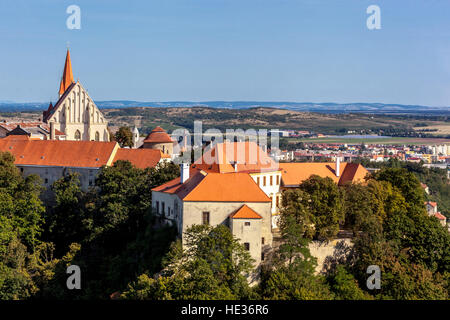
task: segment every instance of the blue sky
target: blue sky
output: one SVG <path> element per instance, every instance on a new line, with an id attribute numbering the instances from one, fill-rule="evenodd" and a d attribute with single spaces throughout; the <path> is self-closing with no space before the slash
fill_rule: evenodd
<path id="1" fill-rule="evenodd" d="M 450 0 L 397 0 L 393 1 L 339 0 L 152 0 L 145 1 L 85 0 L 1 0 L 0 7 L 0 100 L 29 101 L 56 101 L 65 56 L 66 42 L 70 42 L 74 78 L 79 78 L 95 100 L 125 99 L 147 101 L 189 100 L 194 101 L 219 100 L 301 101 L 324 102 L 374 102 L 450 106 Z M 366 8 L 372 4 L 380 5 L 382 29 L 371 31 L 366 28 Z M 66 8 L 74 3 L 81 8 L 81 30 L 69 30 L 66 26 Z"/>

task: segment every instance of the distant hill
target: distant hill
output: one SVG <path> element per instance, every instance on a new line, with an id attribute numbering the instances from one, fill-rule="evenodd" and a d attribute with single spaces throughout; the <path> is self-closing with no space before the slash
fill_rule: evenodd
<path id="1" fill-rule="evenodd" d="M 258 107 L 263 107 L 276 108 L 297 111 L 328 113 L 360 113 L 383 114 L 421 114 L 425 113 L 434 115 L 441 114 L 450 114 L 450 107 L 432 107 L 417 105 L 385 104 L 379 103 L 346 103 L 342 104 L 336 103 L 291 102 L 245 101 L 205 101 L 201 102 L 183 101 L 151 102 L 144 102 L 128 100 L 112 100 L 110 101 L 96 101 L 97 106 L 102 109 L 137 107 L 156 107 L 161 108 L 168 107 L 190 107 L 201 106 L 214 108 L 237 109 L 246 109 Z M 44 110 L 48 107 L 48 103 L 35 102 L 29 103 L 17 103 L 9 101 L 0 101 L 0 112 L 35 111 Z"/>

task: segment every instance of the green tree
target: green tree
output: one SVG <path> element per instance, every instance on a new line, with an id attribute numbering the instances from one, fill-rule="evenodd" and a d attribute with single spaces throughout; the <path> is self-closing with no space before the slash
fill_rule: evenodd
<path id="1" fill-rule="evenodd" d="M 331 289 L 335 296 L 335 299 L 344 300 L 362 300 L 371 299 L 372 297 L 366 292 L 359 287 L 358 283 L 352 274 L 346 270 L 346 268 L 342 265 L 338 265 L 334 273 L 328 276 L 327 279 Z"/>
<path id="2" fill-rule="evenodd" d="M 317 265 L 317 260 L 310 254 L 309 245 L 310 240 L 304 237 L 304 225 L 298 222 L 296 218 L 287 211 L 282 211 L 280 219 L 280 226 L 282 238 L 282 242 L 279 247 L 274 253 L 273 262 L 264 268 L 262 274 L 262 280 L 259 286 L 259 290 L 262 297 L 266 299 L 289 300 L 296 299 L 300 300 L 321 299 L 332 299 L 333 297 L 323 276 L 315 274 L 315 269 Z"/>
<path id="3" fill-rule="evenodd" d="M 416 176 L 412 173 L 403 168 L 385 168 L 373 174 L 374 179 L 378 181 L 386 181 L 390 183 L 394 187 L 399 189 L 406 202 L 406 206 L 409 214 L 419 214 L 424 212 L 424 193 L 421 187 L 420 182 Z"/>
<path id="4" fill-rule="evenodd" d="M 246 277 L 252 273 L 253 262 L 248 252 L 231 233 L 227 227 L 220 225 L 214 227 L 203 225 L 195 225 L 186 230 L 185 246 L 184 250 L 179 242 L 174 243 L 164 262 L 164 269 L 159 275 L 152 279 L 145 275 L 141 275 L 136 282 L 129 284 L 128 288 L 121 296 L 125 299 L 233 299 L 248 298 L 254 296 L 248 285 Z"/>
<path id="5" fill-rule="evenodd" d="M 30 297 L 37 289 L 34 283 L 28 267 L 30 257 L 35 251 L 41 242 L 39 238 L 42 230 L 44 207 L 39 197 L 41 189 L 38 177 L 33 175 L 23 178 L 14 164 L 14 157 L 9 153 L 0 153 L 0 299 L 22 299 Z"/>
<path id="6" fill-rule="evenodd" d="M 92 217 L 89 216 L 86 207 L 86 193 L 82 191 L 78 173 L 70 172 L 66 175 L 53 183 L 52 187 L 55 197 L 55 205 L 48 208 L 45 216 L 46 224 L 45 240 L 53 242 L 56 246 L 56 255 L 60 256 L 67 251 L 71 243 L 80 243 L 84 241 L 89 237 L 90 231 L 89 229 L 92 225 Z"/>
<path id="7" fill-rule="evenodd" d="M 344 223 L 345 216 L 343 191 L 336 185 L 332 179 L 328 178 L 323 178 L 316 175 L 313 175 L 299 186 L 300 189 L 309 195 L 309 197 L 306 204 L 312 216 L 312 222 L 314 223 L 315 233 L 315 238 L 320 239 L 330 239 L 336 236 L 339 231 L 340 224 Z"/>
<path id="8" fill-rule="evenodd" d="M 133 147 L 133 135 L 129 127 L 120 127 L 114 136 L 115 140 L 118 142 L 121 147 Z"/>

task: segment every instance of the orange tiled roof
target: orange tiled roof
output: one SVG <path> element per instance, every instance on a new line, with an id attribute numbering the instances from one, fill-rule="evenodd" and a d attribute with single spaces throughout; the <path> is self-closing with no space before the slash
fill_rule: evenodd
<path id="1" fill-rule="evenodd" d="M 284 186 L 297 186 L 312 175 L 317 175 L 323 177 L 329 177 L 338 184 L 341 185 L 347 182 L 363 182 L 365 177 L 368 172 L 361 164 L 346 163 L 345 162 L 340 164 L 340 176 L 336 176 L 336 163 L 280 163 L 280 170 L 282 174 L 282 179 Z"/>
<path id="2" fill-rule="evenodd" d="M 12 153 L 15 157 L 15 165 L 53 166 L 72 167 L 88 167 L 97 168 L 107 164 L 116 145 L 116 142 L 79 141 L 40 140 L 22 140 L 0 139 L 0 151 Z"/>
<path id="3" fill-rule="evenodd" d="M 254 142 L 245 141 L 247 142 L 231 142 L 219 143 L 213 146 L 212 148 L 205 152 L 201 158 L 194 162 L 192 168 L 203 170 L 209 172 L 224 173 L 235 172 L 233 164 L 237 163 L 237 168 L 236 172 L 252 172 L 274 171 L 278 170 L 278 164 Z"/>
<path id="4" fill-rule="evenodd" d="M 244 204 L 243 206 L 239 208 L 236 212 L 231 215 L 231 218 L 234 219 L 262 219 L 262 217 L 256 212 L 252 209 L 248 207 L 248 206 Z"/>
<path id="5" fill-rule="evenodd" d="M 5 137 L 0 139 L 0 141 L 5 140 L 9 141 L 14 140 L 23 140 L 28 141 L 32 139 L 27 135 L 9 135 Z"/>
<path id="6" fill-rule="evenodd" d="M 207 173 L 203 171 L 199 171 L 188 179 L 184 184 L 180 184 L 180 177 L 151 190 L 154 191 L 176 194 L 181 199 L 185 201 L 230 202 L 270 202 L 271 200 L 256 184 L 249 174 L 245 173 L 229 173 L 225 174 L 215 173 Z"/>
<path id="7" fill-rule="evenodd" d="M 437 203 L 436 202 L 428 201 L 429 202 L 425 202 L 425 204 L 428 204 L 432 206 L 432 207 L 436 207 L 437 205 Z"/>
<path id="8" fill-rule="evenodd" d="M 69 48 L 67 51 L 64 69 L 63 74 L 60 85 L 59 93 L 61 96 L 74 81 L 70 57 L 70 53 Z"/>
<path id="9" fill-rule="evenodd" d="M 156 128 L 151 131 L 149 135 L 145 138 L 144 142 L 151 143 L 174 143 L 174 142 L 171 138 L 166 132 L 165 130 L 158 126 Z"/>
<path id="10" fill-rule="evenodd" d="M 162 155 L 161 150 L 149 149 L 128 149 L 122 148 L 117 151 L 113 162 L 120 160 L 127 160 L 131 162 L 135 166 L 138 168 L 144 169 L 148 167 L 155 167 L 161 159 Z"/>
<path id="11" fill-rule="evenodd" d="M 440 220 L 446 220 L 446 217 L 439 212 L 438 212 L 434 214 L 434 218 L 435 217 Z"/>

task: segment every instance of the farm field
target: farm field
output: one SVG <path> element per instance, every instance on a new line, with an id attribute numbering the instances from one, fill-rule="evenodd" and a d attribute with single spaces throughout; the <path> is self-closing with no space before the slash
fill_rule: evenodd
<path id="1" fill-rule="evenodd" d="M 302 138 L 298 139 L 294 138 L 290 138 L 289 141 L 290 143 L 301 142 L 315 143 L 342 144 L 360 144 L 364 143 L 369 144 L 382 144 L 415 145 L 432 145 L 439 144 L 450 143 L 450 139 L 436 138 L 418 138 L 410 137 L 412 138 L 402 137 L 371 138 L 364 139 L 362 138 L 342 138 L 327 137 L 323 138 Z"/>

